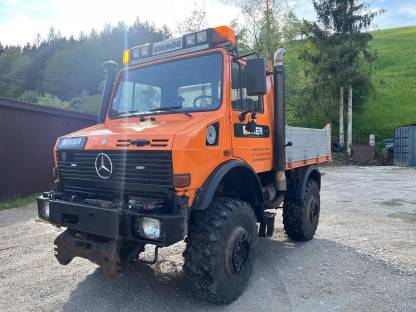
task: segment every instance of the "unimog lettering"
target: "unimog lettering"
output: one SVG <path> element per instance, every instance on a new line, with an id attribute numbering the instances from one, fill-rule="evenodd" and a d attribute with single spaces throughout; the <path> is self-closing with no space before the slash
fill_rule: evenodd
<path id="1" fill-rule="evenodd" d="M 159 43 L 154 43 L 153 46 L 153 55 L 156 55 L 165 53 L 181 49 L 182 47 L 182 38 L 178 39 L 174 39 L 166 41 Z"/>

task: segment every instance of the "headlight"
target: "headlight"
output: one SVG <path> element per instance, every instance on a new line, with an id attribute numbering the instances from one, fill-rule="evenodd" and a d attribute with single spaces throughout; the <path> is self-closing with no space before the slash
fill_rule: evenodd
<path id="1" fill-rule="evenodd" d="M 150 239 L 156 239 L 160 238 L 160 220 L 151 218 L 145 217 L 141 219 L 141 234 L 146 237 Z"/>
<path id="2" fill-rule="evenodd" d="M 146 45 L 142 47 L 141 50 L 141 57 L 149 57 L 150 55 L 150 45 Z"/>
<path id="3" fill-rule="evenodd" d="M 197 44 L 202 43 L 207 41 L 207 31 L 205 30 L 203 31 L 201 31 L 196 34 L 197 40 Z"/>
<path id="4" fill-rule="evenodd" d="M 184 38 L 186 38 L 186 46 L 191 46 L 195 45 L 196 41 L 196 36 L 195 34 L 192 34 L 188 35 Z"/>
<path id="5" fill-rule="evenodd" d="M 131 57 L 132 60 L 139 59 L 140 57 L 140 49 L 138 48 L 133 48 L 130 53 Z"/>

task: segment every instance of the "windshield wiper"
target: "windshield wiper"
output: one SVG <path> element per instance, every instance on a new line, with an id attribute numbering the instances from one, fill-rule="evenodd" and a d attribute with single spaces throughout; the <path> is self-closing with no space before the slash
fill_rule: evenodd
<path id="1" fill-rule="evenodd" d="M 191 117 L 193 116 L 189 113 L 185 111 L 179 110 L 183 108 L 180 106 L 171 106 L 169 107 L 163 107 L 151 109 L 148 111 L 153 112 L 163 112 L 165 111 L 172 112 L 170 111 L 175 112 L 182 113 L 189 117 Z"/>
<path id="2" fill-rule="evenodd" d="M 149 114 L 147 111 L 147 113 L 145 112 L 130 111 L 126 112 L 117 114 L 114 116 L 115 118 L 132 117 L 139 117 L 140 119 L 140 121 L 144 121 Z M 154 117 L 150 117 L 151 120 L 154 120 Z"/>

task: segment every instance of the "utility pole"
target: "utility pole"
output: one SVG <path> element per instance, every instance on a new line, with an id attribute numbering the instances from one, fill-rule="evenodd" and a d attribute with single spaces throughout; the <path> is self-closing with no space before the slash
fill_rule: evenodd
<path id="1" fill-rule="evenodd" d="M 350 82 L 348 85 L 348 121 L 347 140 L 347 152 L 351 157 L 351 153 L 352 135 L 352 87 Z"/>
<path id="2" fill-rule="evenodd" d="M 339 143 L 342 148 L 344 145 L 344 87 L 342 86 L 340 87 L 339 102 Z"/>

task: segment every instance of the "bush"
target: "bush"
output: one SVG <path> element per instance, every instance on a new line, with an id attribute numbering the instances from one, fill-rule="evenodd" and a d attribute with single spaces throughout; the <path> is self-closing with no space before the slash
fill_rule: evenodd
<path id="1" fill-rule="evenodd" d="M 18 101 L 19 100 L 43 106 L 75 111 L 87 114 L 96 115 L 98 114 L 99 109 L 101 101 L 101 94 L 93 95 L 89 95 L 87 91 L 83 90 L 80 96 L 74 98 L 69 101 L 64 101 L 53 95 L 48 93 L 43 94 L 38 91 L 32 90 L 27 90 L 18 97 Z"/>
<path id="2" fill-rule="evenodd" d="M 89 95 L 89 94 L 86 90 L 82 90 L 81 95 L 70 100 L 70 103 L 72 110 L 92 115 L 97 115 L 100 107 L 102 94 L 93 95 Z"/>
<path id="3" fill-rule="evenodd" d="M 57 97 L 51 94 L 47 93 L 41 94 L 40 92 L 33 90 L 27 90 L 18 97 L 18 99 L 24 101 L 43 106 L 56 108 L 63 109 L 71 110 L 71 106 L 69 102 L 63 101 L 61 100 Z"/>

